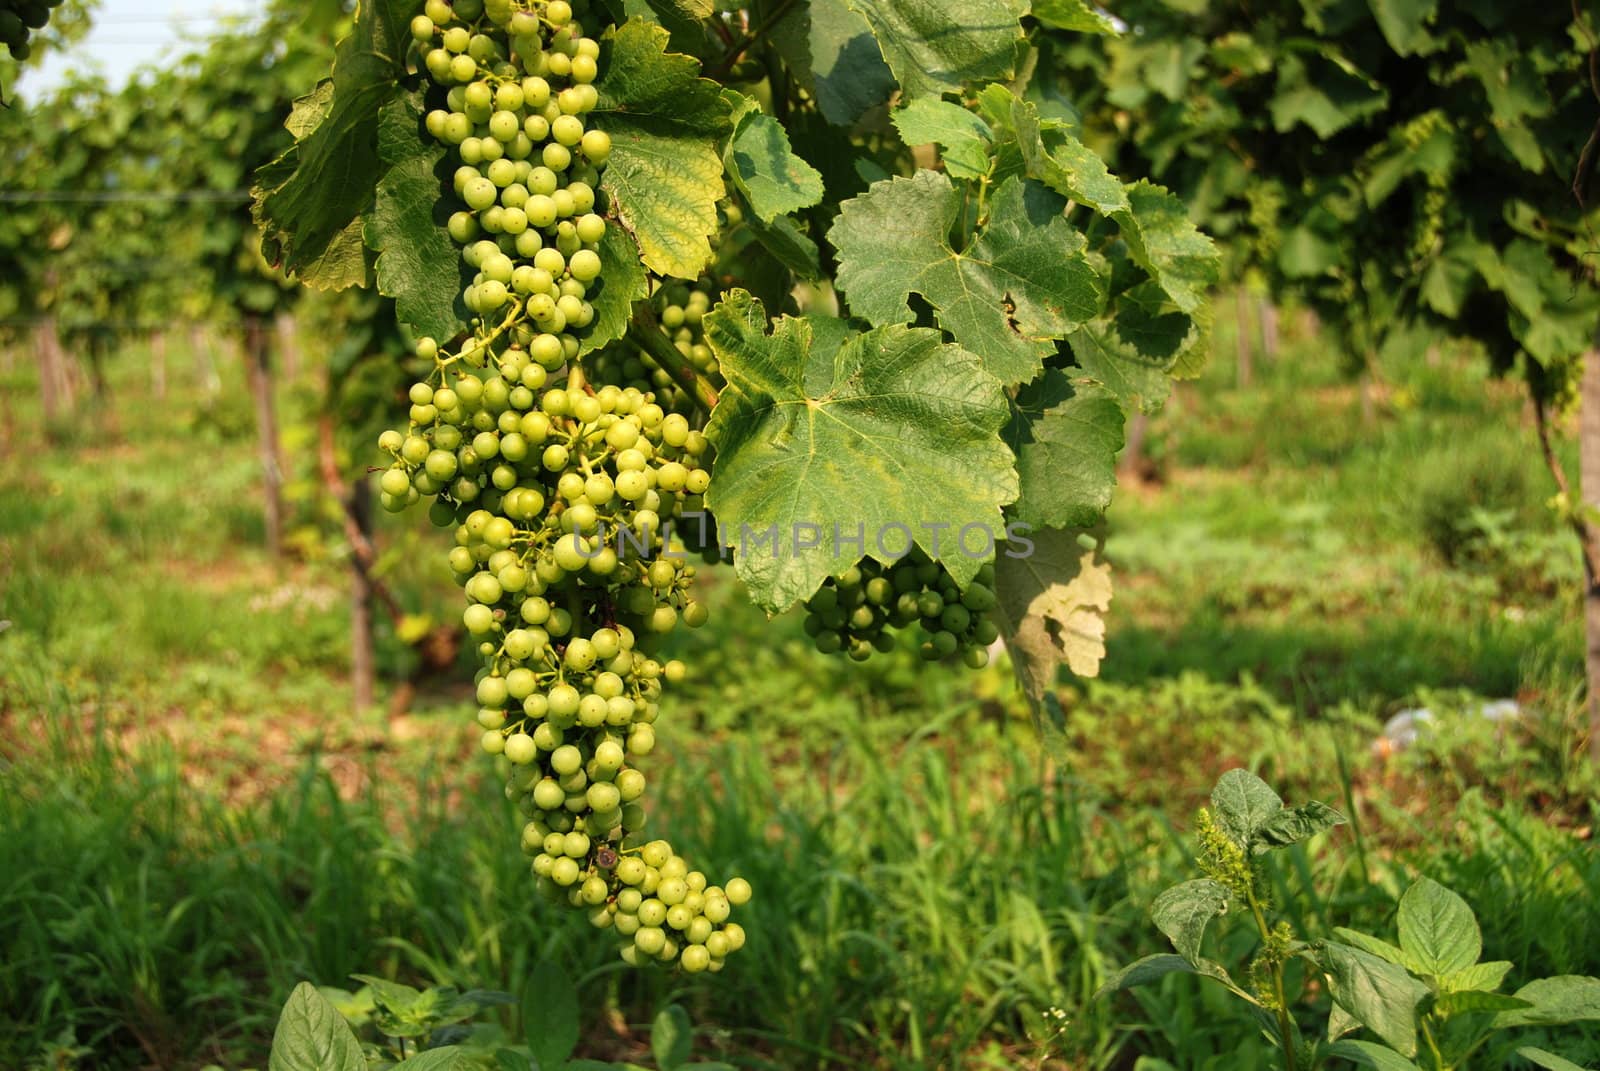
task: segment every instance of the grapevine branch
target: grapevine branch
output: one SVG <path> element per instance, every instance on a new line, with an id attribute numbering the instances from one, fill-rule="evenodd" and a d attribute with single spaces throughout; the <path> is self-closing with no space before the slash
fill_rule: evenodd
<path id="1" fill-rule="evenodd" d="M 1595 167 L 1597 151 L 1600 151 L 1600 116 L 1596 122 L 1580 154 L 1571 186 L 1572 192 L 1581 210 L 1586 211 L 1585 191 Z M 1600 42 L 1596 40 L 1581 12 L 1577 0 L 1572 0 L 1574 23 L 1590 45 L 1587 60 L 1588 78 L 1591 93 L 1600 104 Z"/>
<path id="2" fill-rule="evenodd" d="M 1586 575 L 1591 585 L 1600 580 L 1600 547 L 1596 546 L 1595 534 L 1591 526 L 1583 517 L 1581 503 L 1573 498 L 1566 472 L 1554 450 L 1549 422 L 1547 401 L 1536 391 L 1532 392 L 1536 427 L 1542 455 L 1566 506 L 1565 515 L 1580 544 Z"/>
<path id="3" fill-rule="evenodd" d="M 641 302 L 637 305 L 627 333 L 630 340 L 637 345 L 680 386 L 699 408 L 708 413 L 716 406 L 718 393 L 714 385 L 683 356 L 662 331 L 648 303 Z"/>
<path id="4" fill-rule="evenodd" d="M 779 23 L 789 14 L 796 4 L 796 0 L 780 0 L 766 18 L 749 31 L 745 37 L 726 53 L 716 66 L 707 72 L 707 76 L 719 80 L 724 79 L 750 49 L 760 42 Z"/>
<path id="5" fill-rule="evenodd" d="M 318 420 L 320 465 L 325 486 L 333 493 L 339 504 L 344 531 L 351 548 L 351 562 L 384 606 L 392 621 L 398 626 L 405 613 L 388 587 L 373 575 L 376 559 L 375 549 L 357 522 L 351 508 L 351 490 L 339 470 L 335 445 L 333 415 L 329 412 L 323 412 Z"/>

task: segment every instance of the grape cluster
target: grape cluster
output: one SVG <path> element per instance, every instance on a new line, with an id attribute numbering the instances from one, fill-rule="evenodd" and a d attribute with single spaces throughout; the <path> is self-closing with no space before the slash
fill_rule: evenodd
<path id="1" fill-rule="evenodd" d="M 1412 261 L 1421 261 L 1436 252 L 1445 229 L 1445 218 L 1450 196 L 1450 175 L 1447 167 L 1429 169 L 1425 175 L 1425 186 L 1415 194 L 1414 226 L 1409 252 Z M 1441 109 L 1432 109 L 1413 118 L 1400 129 L 1399 137 L 1407 152 L 1415 153 L 1437 133 L 1450 131 L 1450 121 Z"/>
<path id="2" fill-rule="evenodd" d="M 461 21 L 470 14 L 460 0 L 454 10 L 445 0 L 428 0 L 425 13 L 414 18 L 410 30 L 424 52 L 424 65 L 435 81 L 448 88 L 444 108 L 430 110 L 424 119 L 428 133 L 454 150 L 453 191 L 464 206 L 448 217 L 448 232 L 462 246 L 465 263 L 476 272 L 463 297 L 468 309 L 484 317 L 509 307 L 530 325 L 529 349 L 544 367 L 556 367 L 579 352 L 576 332 L 590 325 L 596 312 L 586 298 L 602 272 L 599 247 L 608 226 L 597 205 L 599 176 L 611 153 L 611 140 L 604 131 L 586 128 L 584 117 L 597 106 L 598 40 L 585 36 L 567 0 L 546 0 L 537 11 L 514 8 L 510 0 L 467 1 L 481 8 L 490 25 L 475 27 Z"/>
<path id="3" fill-rule="evenodd" d="M 942 565 L 928 558 L 919 548 L 889 567 L 869 558 L 826 582 L 806 603 L 805 629 L 823 654 L 843 653 L 857 661 L 867 661 L 874 651 L 886 653 L 895 647 L 895 631 L 916 624 L 922 633 L 921 654 L 930 661 L 959 656 L 969 668 L 983 668 L 989 661 L 988 647 L 998 637 L 998 629 L 986 615 L 996 607 L 993 564 L 985 564 L 963 591 Z"/>
<path id="4" fill-rule="evenodd" d="M 711 279 L 702 279 L 693 284 L 673 283 L 659 287 L 652 296 L 651 303 L 656 319 L 690 367 L 707 378 L 715 386 L 721 387 L 720 366 L 704 339 L 703 318 L 719 295 Z M 597 378 L 653 393 L 668 407 L 681 408 L 689 404 L 689 399 L 667 371 L 659 366 L 649 354 L 629 340 L 622 339 L 597 354 L 593 364 Z"/>
<path id="5" fill-rule="evenodd" d="M 686 513 L 701 511 L 709 481 L 709 443 L 672 398 L 613 379 L 597 354 L 578 359 L 594 312 L 586 299 L 601 269 L 596 246 L 607 228 L 597 184 L 610 149 L 603 131 L 583 129 L 582 116 L 594 107 L 597 48 L 566 1 L 430 0 L 411 30 L 450 107 L 428 114 L 427 128 L 459 154 L 452 191 L 465 205 L 449 217 L 448 228 L 475 273 L 464 300 L 478 316 L 454 354 L 424 337 L 415 352 L 433 370 L 409 389 L 409 427 L 379 437 L 390 463 L 380 478 L 381 502 L 393 512 L 428 498 L 430 519 L 455 533 L 448 564 L 468 599 L 462 621 L 483 659 L 475 690 L 483 748 L 510 767 L 505 790 L 527 819 L 520 839 L 540 891 L 621 935 L 627 962 L 674 961 L 687 971 L 718 970 L 746 936 L 729 915 L 751 895 L 743 878 L 715 887 L 660 840 L 628 845 L 647 825 L 642 800 L 648 781 L 636 763 L 653 752 L 662 686 L 683 680 L 684 664 L 655 656 L 665 633 L 705 623 L 707 610 L 689 594 L 697 572 L 671 531 Z"/>
<path id="6" fill-rule="evenodd" d="M 61 0 L 0 0 L 0 44 L 4 44 L 13 58 L 20 62 L 28 59 L 31 54 L 30 36 L 32 32 L 42 29 L 47 23 L 52 9 L 60 5 Z"/>

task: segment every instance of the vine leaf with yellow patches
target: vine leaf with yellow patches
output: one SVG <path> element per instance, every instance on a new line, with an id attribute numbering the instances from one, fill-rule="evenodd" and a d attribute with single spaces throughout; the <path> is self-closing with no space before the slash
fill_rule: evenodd
<path id="1" fill-rule="evenodd" d="M 724 196 L 723 161 L 718 147 L 730 129 L 729 108 L 717 83 L 697 76 L 698 64 L 692 57 L 667 52 L 668 32 L 640 18 L 631 18 L 604 38 L 599 66 L 604 73 L 595 85 L 600 101 L 592 114 L 594 126 L 611 136 L 612 149 L 602 183 L 623 226 L 635 237 L 644 265 L 659 274 L 694 279 L 712 259 L 711 237 L 717 230 L 716 202 Z"/>

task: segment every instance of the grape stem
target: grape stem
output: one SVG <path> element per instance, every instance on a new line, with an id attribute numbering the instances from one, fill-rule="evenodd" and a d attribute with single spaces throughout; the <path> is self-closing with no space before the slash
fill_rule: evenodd
<path id="1" fill-rule="evenodd" d="M 491 344 L 519 321 L 525 303 L 520 297 L 513 300 L 509 311 L 500 324 L 481 340 L 475 339 L 468 341 L 485 353 L 489 352 Z M 457 354 L 437 362 L 439 370 L 462 359 L 459 350 Z"/>
<path id="2" fill-rule="evenodd" d="M 787 16 L 795 4 L 797 0 L 780 0 L 767 17 L 753 29 L 712 68 L 706 73 L 709 77 L 719 80 L 727 75 L 743 56 Z"/>
<path id="3" fill-rule="evenodd" d="M 664 333 L 648 303 L 641 302 L 637 305 L 627 333 L 629 338 L 644 351 L 649 358 L 666 372 L 700 409 L 708 414 L 715 407 L 719 394 L 709 379 L 689 362 Z"/>

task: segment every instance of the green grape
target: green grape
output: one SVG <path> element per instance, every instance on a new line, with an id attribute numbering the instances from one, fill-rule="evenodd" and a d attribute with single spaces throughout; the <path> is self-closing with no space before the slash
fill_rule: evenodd
<path id="1" fill-rule="evenodd" d="M 510 771 L 505 791 L 528 819 L 520 839 L 538 884 L 553 900 L 584 908 L 592 925 L 617 931 L 628 962 L 677 961 L 688 970 L 716 970 L 743 939 L 728 920 L 733 903 L 662 841 L 628 847 L 644 829 L 647 780 L 635 764 L 653 751 L 662 690 L 683 682 L 685 666 L 658 658 L 659 637 L 678 626 L 704 624 L 707 610 L 689 595 L 695 568 L 664 553 L 667 526 L 698 507 L 709 482 L 710 448 L 687 416 L 687 396 L 645 353 L 622 341 L 584 353 L 606 285 L 599 246 L 607 235 L 604 198 L 596 193 L 613 146 L 585 120 L 598 102 L 599 44 L 578 26 L 564 0 L 544 4 L 542 19 L 507 0 L 429 0 L 411 27 L 430 77 L 442 87 L 446 106 L 429 112 L 422 129 L 447 149 L 442 198 L 447 229 L 469 273 L 461 297 L 477 316 L 468 335 L 451 349 L 421 339 L 415 356 L 432 369 L 407 392 L 412 426 L 384 433 L 379 443 L 388 464 L 378 482 L 386 509 L 429 498 L 429 517 L 456 534 L 447 561 L 467 600 L 462 619 L 484 662 L 475 691 L 481 745 Z M 699 326 L 715 290 L 703 282 L 674 290 L 673 343 L 702 374 L 716 374 Z"/>

